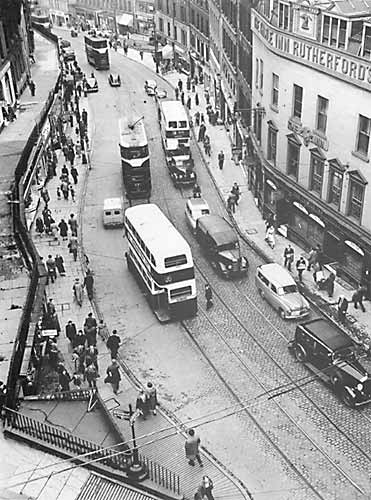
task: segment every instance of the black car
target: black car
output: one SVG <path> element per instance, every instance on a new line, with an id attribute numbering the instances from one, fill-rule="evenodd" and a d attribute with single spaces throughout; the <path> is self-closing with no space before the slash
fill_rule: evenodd
<path id="1" fill-rule="evenodd" d="M 76 38 L 74 37 L 78 37 L 78 31 L 75 29 L 71 29 L 70 35 L 72 36 L 70 37 Z"/>
<path id="2" fill-rule="evenodd" d="M 236 232 L 227 220 L 218 215 L 203 215 L 197 219 L 196 226 L 196 237 L 207 258 L 211 264 L 223 277 L 228 278 L 240 277 L 244 275 L 248 272 L 248 263 L 247 258 L 241 255 L 239 240 Z"/>
<path id="3" fill-rule="evenodd" d="M 188 158 L 184 159 L 175 157 L 166 157 L 169 174 L 175 187 L 186 186 L 193 186 L 196 182 L 197 178 L 196 173 L 194 170 L 194 162 L 192 158 Z"/>
<path id="4" fill-rule="evenodd" d="M 108 79 L 110 86 L 114 87 L 118 87 L 121 86 L 121 79 L 119 74 L 111 73 L 108 78 Z"/>
<path id="5" fill-rule="evenodd" d="M 303 363 L 333 390 L 346 406 L 353 408 L 363 405 L 371 401 L 371 379 L 369 373 L 359 362 L 356 355 L 356 345 L 346 333 L 335 325 L 322 318 L 317 318 L 301 324 L 297 326 L 294 340 L 288 345 L 298 361 Z"/>
<path id="6" fill-rule="evenodd" d="M 61 50 L 63 55 L 64 61 L 68 62 L 71 61 L 75 61 L 76 58 L 74 50 L 70 48 L 65 48 Z"/>
<path id="7" fill-rule="evenodd" d="M 71 43 L 69 41 L 64 39 L 60 39 L 59 42 L 61 48 L 67 48 L 71 46 Z"/>

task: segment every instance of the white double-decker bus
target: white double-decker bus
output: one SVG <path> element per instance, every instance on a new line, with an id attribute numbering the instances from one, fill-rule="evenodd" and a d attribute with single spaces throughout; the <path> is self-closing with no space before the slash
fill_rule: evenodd
<path id="1" fill-rule="evenodd" d="M 166 160 L 169 172 L 175 185 L 181 185 L 194 184 L 196 180 L 196 173 L 193 171 L 194 165 L 190 149 L 190 125 L 187 113 L 181 102 L 176 100 L 167 100 L 163 101 L 159 101 L 158 114 L 161 129 L 162 141 L 166 157 Z"/>
<path id="2" fill-rule="evenodd" d="M 135 276 L 144 290 L 152 309 L 161 322 L 193 316 L 197 313 L 197 296 L 192 253 L 187 242 L 162 212 L 156 204 L 143 204 L 125 209 L 125 230 L 128 242 L 128 250 L 126 254 L 128 268 Z"/>

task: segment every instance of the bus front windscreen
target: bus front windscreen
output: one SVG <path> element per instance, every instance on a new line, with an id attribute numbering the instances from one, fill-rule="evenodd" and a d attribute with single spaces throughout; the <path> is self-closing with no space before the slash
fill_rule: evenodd
<path id="1" fill-rule="evenodd" d="M 178 130 L 167 130 L 166 133 L 166 138 L 186 138 L 190 137 L 190 133 L 189 129 L 185 129 L 181 130 L 177 129 Z"/>
<path id="2" fill-rule="evenodd" d="M 105 40 L 92 40 L 91 42 L 91 46 L 98 49 L 103 48 L 107 48 L 107 40 L 103 39 Z"/>
<path id="3" fill-rule="evenodd" d="M 133 147 L 127 148 L 120 146 L 121 151 L 121 155 L 123 159 L 131 160 L 134 159 L 144 158 L 149 155 L 148 146 L 146 145 L 147 146 L 137 147 Z"/>

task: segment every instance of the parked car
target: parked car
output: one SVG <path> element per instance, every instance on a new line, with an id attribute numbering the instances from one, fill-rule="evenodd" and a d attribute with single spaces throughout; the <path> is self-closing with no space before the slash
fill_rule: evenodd
<path id="1" fill-rule="evenodd" d="M 66 48 L 62 50 L 62 54 L 63 54 L 64 61 L 75 61 L 76 59 L 75 53 L 73 49 L 69 48 Z"/>
<path id="2" fill-rule="evenodd" d="M 156 81 L 152 80 L 146 80 L 145 83 L 144 88 L 146 93 L 150 96 L 154 96 L 156 93 L 157 84 Z"/>
<path id="3" fill-rule="evenodd" d="M 76 38 L 74 37 L 78 37 L 78 31 L 76 29 L 72 28 L 70 33 L 71 37 Z"/>
<path id="4" fill-rule="evenodd" d="M 185 212 L 186 220 L 189 226 L 194 234 L 196 233 L 196 225 L 198 218 L 204 215 L 209 215 L 210 211 L 209 207 L 206 201 L 202 198 L 189 198 L 186 203 Z"/>
<path id="5" fill-rule="evenodd" d="M 257 287 L 259 294 L 267 300 L 279 313 L 282 319 L 302 318 L 306 316 L 310 313 L 310 307 L 308 301 L 299 292 L 295 281 L 289 271 L 282 266 L 276 263 L 269 263 L 257 267 L 255 278 L 255 283 Z"/>
<path id="6" fill-rule="evenodd" d="M 167 97 L 167 93 L 166 89 L 160 89 L 156 88 L 155 91 L 155 95 L 157 99 L 163 99 Z"/>
<path id="7" fill-rule="evenodd" d="M 238 237 L 236 232 L 227 220 L 218 215 L 203 215 L 198 218 L 196 222 L 196 237 L 211 264 L 223 277 L 228 278 L 239 277 L 247 273 L 248 269 L 248 263 L 247 258 L 241 255 Z"/>
<path id="8" fill-rule="evenodd" d="M 121 80 L 120 75 L 115 73 L 111 73 L 108 78 L 108 79 L 110 86 L 114 87 L 118 87 L 121 86 Z"/>
<path id="9" fill-rule="evenodd" d="M 98 92 L 99 88 L 98 87 L 98 83 L 95 77 L 90 77 L 85 80 L 85 89 L 87 93 L 89 93 Z"/>
<path id="10" fill-rule="evenodd" d="M 357 349 L 355 344 L 352 340 L 342 329 L 322 318 L 317 318 L 297 326 L 294 340 L 289 344 L 289 348 L 293 353 L 298 361 L 303 363 L 333 390 L 346 406 L 353 408 L 363 405 L 371 401 L 371 379 L 370 375 L 357 359 Z"/>
<path id="11" fill-rule="evenodd" d="M 59 44 L 61 48 L 66 48 L 71 47 L 71 45 L 70 41 L 63 39 L 59 39 Z"/>

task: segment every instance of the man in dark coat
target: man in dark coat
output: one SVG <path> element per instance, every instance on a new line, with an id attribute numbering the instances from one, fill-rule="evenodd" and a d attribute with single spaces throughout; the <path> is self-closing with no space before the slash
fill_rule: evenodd
<path id="1" fill-rule="evenodd" d="M 92 300 L 93 296 L 94 288 L 94 278 L 90 270 L 88 270 L 84 280 L 84 287 L 86 287 L 87 292 L 89 300 Z"/>
<path id="2" fill-rule="evenodd" d="M 112 361 L 111 365 L 107 368 L 106 373 L 107 373 L 107 377 L 104 381 L 111 383 L 113 390 L 114 394 L 118 394 L 119 390 L 119 385 L 121 378 L 119 367 L 117 362 L 116 359 L 112 359 Z"/>
<path id="3" fill-rule="evenodd" d="M 69 320 L 65 328 L 66 337 L 68 338 L 72 345 L 74 344 L 74 340 L 77 334 L 76 324 L 71 321 L 73 320 Z"/>
<path id="4" fill-rule="evenodd" d="M 196 434 L 194 429 L 189 429 L 188 433 L 188 437 L 185 443 L 185 449 L 186 457 L 188 460 L 189 465 L 194 466 L 195 464 L 196 459 L 201 467 L 203 466 L 199 451 L 200 443 L 200 438 Z"/>
<path id="5" fill-rule="evenodd" d="M 111 335 L 107 340 L 107 348 L 110 350 L 111 354 L 111 359 L 115 359 L 117 358 L 118 350 L 120 346 L 121 342 L 121 340 L 118 334 L 117 335 L 117 330 L 113 330 Z"/>

